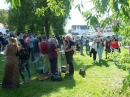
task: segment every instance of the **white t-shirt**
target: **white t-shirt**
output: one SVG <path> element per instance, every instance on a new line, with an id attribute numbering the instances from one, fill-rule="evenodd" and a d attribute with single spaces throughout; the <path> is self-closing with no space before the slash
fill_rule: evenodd
<path id="1" fill-rule="evenodd" d="M 96 50 L 94 51 L 97 51 L 97 43 L 93 44 L 92 43 L 92 48 Z"/>

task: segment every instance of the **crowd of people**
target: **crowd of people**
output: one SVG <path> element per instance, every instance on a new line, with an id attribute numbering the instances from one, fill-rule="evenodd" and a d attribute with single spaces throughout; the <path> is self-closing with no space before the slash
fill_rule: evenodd
<path id="1" fill-rule="evenodd" d="M 57 57 L 58 57 L 57 53 L 58 53 L 60 49 L 58 48 L 62 48 L 64 50 L 65 54 L 66 64 L 70 65 L 69 66 L 69 72 L 65 75 L 73 75 L 74 73 L 74 68 L 72 60 L 73 60 L 74 48 L 74 43 L 72 40 L 72 36 L 69 34 L 61 38 L 57 35 L 55 36 L 51 36 L 48 38 L 44 35 L 40 36 L 37 34 L 29 34 L 17 33 L 16 37 L 15 35 L 11 36 L 10 33 L 5 34 L 3 35 L 0 31 L 0 41 L 1 51 L 5 50 L 4 51 L 4 55 L 7 56 L 3 79 L 2 83 L 2 87 L 4 88 L 8 87 L 15 88 L 20 86 L 20 81 L 19 75 L 20 75 L 22 80 L 23 80 L 22 84 L 29 83 L 30 83 L 31 79 L 31 77 L 30 62 L 32 62 L 34 66 L 34 70 L 35 69 L 41 64 L 39 63 L 41 55 L 44 61 L 43 66 L 44 64 L 43 73 L 51 75 L 56 73 L 57 71 Z M 28 78 L 27 81 L 25 77 L 23 73 L 24 68 L 27 72 L 28 74 Z"/>
<path id="2" fill-rule="evenodd" d="M 31 79 L 30 61 L 31 62 L 32 62 L 34 66 L 34 70 L 35 69 L 40 65 L 40 61 L 41 55 L 44 63 L 41 65 L 44 65 L 43 72 L 44 74 L 48 74 L 51 75 L 56 73 L 57 71 L 57 62 L 58 54 L 57 54 L 61 49 L 64 50 L 65 53 L 65 58 L 64 57 L 63 55 L 61 55 L 62 57 L 63 58 L 66 59 L 66 63 L 69 68 L 69 72 L 65 75 L 72 75 L 74 74 L 73 55 L 75 51 L 76 50 L 80 51 L 81 55 L 83 55 L 83 49 L 85 44 L 86 49 L 86 53 L 91 56 L 93 56 L 93 61 L 96 62 L 97 56 L 98 53 L 98 58 L 99 64 L 102 60 L 102 56 L 104 48 L 105 49 L 106 59 L 110 57 L 107 55 L 111 52 L 115 52 L 120 51 L 120 46 L 117 39 L 113 36 L 112 35 L 112 39 L 108 36 L 106 41 L 102 41 L 102 39 L 101 38 L 97 39 L 94 39 L 92 44 L 90 48 L 90 44 L 89 39 L 86 39 L 85 43 L 82 35 L 81 38 L 78 42 L 74 42 L 72 36 L 69 34 L 61 38 L 57 35 L 55 36 L 51 36 L 48 38 L 44 35 L 40 36 L 37 34 L 29 34 L 17 33 L 17 35 L 16 36 L 12 34 L 10 34 L 7 30 L 7 34 L 5 34 L 3 35 L 0 31 L 0 41 L 1 51 L 5 50 L 4 51 L 4 55 L 7 56 L 2 85 L 3 88 L 8 87 L 15 88 L 20 86 L 19 75 L 20 75 L 22 80 L 23 80 L 22 84 L 29 83 L 30 83 Z M 28 78 L 26 81 L 25 75 L 24 77 L 23 71 L 25 68 L 28 74 Z"/>
<path id="3" fill-rule="evenodd" d="M 112 37 L 108 36 L 107 38 L 108 39 L 104 41 L 100 38 L 96 39 L 94 39 L 91 46 L 91 50 L 90 48 L 90 44 L 89 39 L 86 39 L 85 43 L 83 40 L 83 36 L 82 35 L 80 40 L 78 41 L 81 41 L 76 44 L 76 50 L 78 50 L 82 53 L 80 54 L 83 55 L 83 46 L 84 44 L 86 48 L 86 52 L 89 56 L 90 54 L 90 58 L 93 54 L 93 61 L 96 62 L 97 55 L 98 53 L 98 62 L 100 63 L 102 59 L 103 50 L 105 50 L 105 54 L 106 58 L 105 59 L 109 58 L 109 53 L 112 52 L 113 52 L 114 55 L 116 51 L 117 52 L 120 52 L 120 45 L 118 41 L 118 39 L 116 39 L 114 35 Z"/>

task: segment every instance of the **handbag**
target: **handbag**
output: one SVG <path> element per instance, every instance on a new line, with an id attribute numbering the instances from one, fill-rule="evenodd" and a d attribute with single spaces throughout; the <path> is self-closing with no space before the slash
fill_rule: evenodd
<path id="1" fill-rule="evenodd" d="M 85 75 L 85 68 L 80 68 L 79 70 L 79 74 L 84 75 Z"/>

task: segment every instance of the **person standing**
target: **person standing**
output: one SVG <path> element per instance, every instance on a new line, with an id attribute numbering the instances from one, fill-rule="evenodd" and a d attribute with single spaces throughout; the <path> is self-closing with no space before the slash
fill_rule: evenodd
<path id="1" fill-rule="evenodd" d="M 29 47 L 28 47 L 23 39 L 19 39 L 19 45 L 18 49 L 19 55 L 19 71 L 20 75 L 23 80 L 24 85 L 25 83 L 29 83 L 31 79 L 31 73 L 29 63 Z M 26 69 L 28 73 L 28 81 L 26 82 L 25 78 L 22 72 L 24 66 L 25 68 L 26 66 Z M 20 54 L 23 54 L 24 51 L 24 55 L 21 56 Z"/>
<path id="2" fill-rule="evenodd" d="M 113 38 L 113 39 L 110 44 L 110 48 L 112 49 L 114 59 L 113 57 L 113 61 L 116 61 L 116 56 L 117 58 L 116 53 L 117 51 L 118 53 L 119 49 L 119 44 L 117 40 L 115 39 L 117 38 Z"/>
<path id="3" fill-rule="evenodd" d="M 31 35 L 27 35 L 26 39 L 25 37 L 25 42 L 28 47 L 29 47 L 30 43 L 30 41 L 29 36 Z"/>
<path id="4" fill-rule="evenodd" d="M 35 37 L 33 41 L 33 49 L 35 57 L 34 63 L 33 61 L 35 67 L 36 67 L 36 63 L 38 63 L 39 66 L 40 64 L 39 65 L 40 55 L 40 41 L 38 35 L 39 34 L 35 34 Z"/>
<path id="5" fill-rule="evenodd" d="M 68 63 L 69 65 L 69 73 L 66 75 L 73 75 L 74 73 L 73 59 L 74 49 L 74 42 L 70 39 L 72 39 L 72 36 L 69 34 L 66 35 L 66 40 L 68 41 L 68 45 L 67 49 L 64 50 L 66 54 L 67 65 Z"/>
<path id="6" fill-rule="evenodd" d="M 34 38 L 31 33 L 29 36 L 29 44 L 31 57 L 31 61 L 33 62 L 34 60 L 34 49 L 33 42 Z"/>
<path id="7" fill-rule="evenodd" d="M 97 42 L 95 38 L 92 45 L 92 48 L 90 54 L 90 58 L 92 53 L 93 54 L 93 58 L 94 64 L 96 62 L 96 58 L 97 50 Z"/>
<path id="8" fill-rule="evenodd" d="M 43 73 L 45 73 L 49 72 L 49 63 L 48 52 L 47 41 L 47 37 L 45 36 L 42 37 L 42 42 L 40 44 L 40 49 L 43 57 L 44 63 Z"/>
<path id="9" fill-rule="evenodd" d="M 81 36 L 80 43 L 80 50 L 82 56 L 83 54 L 83 36 Z"/>
<path id="10" fill-rule="evenodd" d="M 104 45 L 102 39 L 99 39 L 97 43 L 97 50 L 99 62 L 100 64 L 102 57 L 103 49 Z"/>
<path id="11" fill-rule="evenodd" d="M 17 37 L 17 41 L 19 41 L 19 39 L 22 39 L 22 33 L 18 32 L 17 35 L 16 39 Z"/>
<path id="12" fill-rule="evenodd" d="M 54 42 L 57 48 L 59 48 L 59 43 L 56 37 L 52 37 L 55 39 L 55 42 Z"/>
<path id="13" fill-rule="evenodd" d="M 51 73 L 54 74 L 56 73 L 57 65 L 57 52 L 59 51 L 55 44 L 55 39 L 54 38 L 50 38 L 50 42 L 48 44 L 48 53 L 50 64 L 51 69 Z"/>
<path id="14" fill-rule="evenodd" d="M 85 43 L 86 49 L 86 53 L 89 54 L 90 54 L 90 48 L 89 43 L 89 39 L 87 38 Z"/>
<path id="15" fill-rule="evenodd" d="M 0 50 L 3 51 L 3 46 L 4 40 L 2 32 L 0 32 L 0 47 L 1 49 Z"/>
<path id="16" fill-rule="evenodd" d="M 109 53 L 111 52 L 110 45 L 111 41 L 109 36 L 108 36 L 106 41 L 104 42 L 105 50 L 106 54 L 105 52 L 106 56 L 105 60 L 106 59 L 109 57 L 108 54 Z"/>
<path id="17" fill-rule="evenodd" d="M 6 59 L 6 63 L 5 67 L 3 80 L 2 83 L 2 87 L 5 88 L 15 88 L 20 86 L 19 81 L 19 76 L 18 65 L 18 61 L 16 56 L 17 52 L 17 46 L 18 48 L 17 42 L 15 38 L 10 37 L 8 41 L 9 44 L 7 45 L 4 51 L 4 54 L 8 57 Z"/>

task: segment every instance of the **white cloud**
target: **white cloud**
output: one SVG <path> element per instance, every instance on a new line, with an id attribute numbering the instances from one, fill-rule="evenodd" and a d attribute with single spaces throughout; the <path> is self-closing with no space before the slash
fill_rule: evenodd
<path id="1" fill-rule="evenodd" d="M 75 10 L 75 7 L 76 5 L 81 3 L 81 0 L 75 0 L 75 2 L 70 14 L 71 14 L 71 18 L 72 19 L 68 20 L 68 22 L 65 28 L 67 29 L 65 30 L 71 29 L 71 26 L 74 25 L 85 25 L 86 24 L 83 18 L 83 17 L 77 8 Z M 93 9 L 93 4 L 90 2 L 85 2 L 88 0 L 83 0 L 82 1 L 87 3 L 83 3 L 84 8 L 81 9 L 81 11 L 86 11 L 91 9 L 92 7 Z"/>

